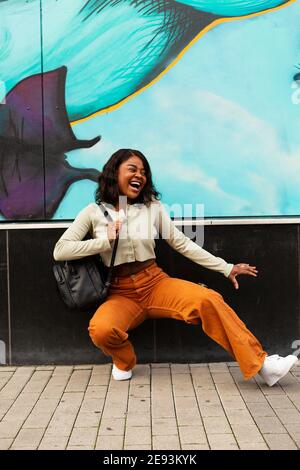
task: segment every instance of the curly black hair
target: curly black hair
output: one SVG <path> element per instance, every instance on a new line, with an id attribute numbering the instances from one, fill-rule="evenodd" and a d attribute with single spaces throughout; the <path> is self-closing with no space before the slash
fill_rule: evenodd
<path id="1" fill-rule="evenodd" d="M 105 202 L 114 206 L 118 203 L 120 194 L 119 195 L 118 178 L 118 170 L 120 165 L 125 161 L 134 156 L 139 157 L 143 162 L 147 180 L 145 185 L 141 192 L 134 201 L 136 203 L 142 203 L 148 205 L 154 200 L 158 200 L 161 198 L 161 194 L 156 189 L 152 180 L 152 175 L 149 163 L 143 153 L 137 150 L 131 149 L 119 149 L 111 156 L 104 166 L 103 169 L 98 178 L 98 187 L 95 193 L 95 199 L 96 203 Z"/>

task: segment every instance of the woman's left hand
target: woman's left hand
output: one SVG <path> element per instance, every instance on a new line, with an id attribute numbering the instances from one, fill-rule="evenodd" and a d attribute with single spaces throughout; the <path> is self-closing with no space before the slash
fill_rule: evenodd
<path id="1" fill-rule="evenodd" d="M 234 265 L 230 273 L 229 277 L 228 277 L 233 284 L 235 288 L 236 289 L 240 288 L 239 287 L 236 277 L 239 275 L 248 275 L 256 277 L 258 272 L 255 266 L 251 266 L 248 264 L 244 263 L 240 263 Z"/>

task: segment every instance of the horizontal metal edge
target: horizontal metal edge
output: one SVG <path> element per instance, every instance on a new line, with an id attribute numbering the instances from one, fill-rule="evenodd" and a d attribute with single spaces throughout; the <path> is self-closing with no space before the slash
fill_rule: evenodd
<path id="1" fill-rule="evenodd" d="M 207 226 L 212 225 L 245 225 L 286 224 L 300 224 L 300 217 L 287 217 L 279 218 L 229 218 L 224 219 L 220 218 L 212 219 L 187 219 L 181 220 L 175 219 L 174 222 L 176 226 L 193 225 L 203 225 Z M 52 221 L 54 222 L 43 222 L 39 223 L 25 222 L 20 223 L 16 222 L 7 223 L 5 222 L 0 222 L 0 230 L 13 230 L 36 229 L 54 229 L 67 228 L 71 225 L 72 221 L 66 222 Z"/>

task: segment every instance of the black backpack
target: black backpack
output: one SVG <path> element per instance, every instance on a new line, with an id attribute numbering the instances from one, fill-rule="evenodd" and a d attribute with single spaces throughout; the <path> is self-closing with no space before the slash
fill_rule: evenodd
<path id="1" fill-rule="evenodd" d="M 114 243 L 110 267 L 106 268 L 99 255 L 88 256 L 76 260 L 62 261 L 55 262 L 53 266 L 54 275 L 61 298 L 66 305 L 72 309 L 86 310 L 98 307 L 106 299 L 111 282 L 112 273 L 118 244 L 118 236 Z M 99 207 L 101 208 L 107 218 L 112 222 L 112 219 L 104 207 L 100 203 Z"/>

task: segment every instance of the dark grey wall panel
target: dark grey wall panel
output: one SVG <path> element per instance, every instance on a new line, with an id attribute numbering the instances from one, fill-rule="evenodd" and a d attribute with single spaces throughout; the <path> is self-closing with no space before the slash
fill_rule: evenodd
<path id="1" fill-rule="evenodd" d="M 269 353 L 292 354 L 292 341 L 300 339 L 299 324 L 299 302 L 298 225 L 285 225 L 227 226 L 210 226 L 205 229 L 205 249 L 232 262 L 245 262 L 256 265 L 259 270 L 259 278 L 239 277 L 240 289 L 236 292 L 228 280 L 221 275 L 203 268 L 175 252 L 163 240 L 157 243 L 158 264 L 170 275 L 196 282 L 201 282 L 218 291 L 258 338 Z M 64 229 L 9 230 L 11 303 L 12 364 L 42 364 L 103 363 L 111 361 L 91 343 L 87 330 L 89 319 L 92 314 L 68 311 L 59 298 L 52 272 L 52 248 Z M 163 320 L 147 321 L 129 334 L 140 362 L 187 362 L 231 360 L 230 356 L 202 332 L 201 327 L 186 325 L 179 321 L 164 319 Z M 7 301 L 2 300 L 0 321 L 7 338 Z M 4 232 L 0 232 L 1 253 L 4 252 Z M 1 286 L 5 285 L 5 276 L 1 276 Z"/>
<path id="2" fill-rule="evenodd" d="M 9 362 L 9 328 L 8 307 L 7 284 L 7 274 L 6 235 L 6 231 L 0 231 L 0 364 L 4 364 Z"/>
<path id="3" fill-rule="evenodd" d="M 93 312 L 87 313 L 69 311 L 60 300 L 52 273 L 52 253 L 54 245 L 62 231 L 54 230 L 31 230 L 11 231 L 10 235 L 12 302 L 12 364 L 41 364 L 52 363 L 61 364 L 84 363 L 104 363 L 110 360 L 91 343 L 87 330 L 89 321 Z M 151 322 L 146 322 L 130 334 L 139 353 L 139 359 L 143 361 L 153 361 L 153 335 Z"/>
<path id="4" fill-rule="evenodd" d="M 299 306 L 298 225 L 272 225 L 240 226 L 231 225 L 206 227 L 204 248 L 232 263 L 244 262 L 257 266 L 259 273 L 257 278 L 238 276 L 240 288 L 236 291 L 228 280 L 219 274 L 196 265 L 172 250 L 163 241 L 158 247 L 158 258 L 161 265 L 170 275 L 190 280 L 194 282 L 202 282 L 222 294 L 224 298 L 262 343 L 264 348 L 270 353 L 290 354 L 294 351 L 291 346 L 294 340 L 300 339 L 299 322 L 300 315 Z M 188 358 L 192 356 L 194 360 L 200 360 L 208 357 L 212 360 L 222 360 L 229 355 L 224 356 L 223 350 L 216 345 L 212 346 L 204 335 L 192 330 L 174 325 L 167 324 L 158 329 L 157 347 L 159 361 L 161 356 L 160 349 L 164 357 L 167 350 L 173 348 L 173 344 L 181 345 L 181 352 L 179 356 L 186 360 L 186 350 Z M 169 328 L 173 330 L 168 348 L 167 341 Z M 198 344 L 199 351 L 198 355 L 194 344 Z"/>
<path id="5" fill-rule="evenodd" d="M 23 230 L 10 232 L 11 274 L 12 314 L 12 364 L 22 364 L 71 363 L 76 361 L 85 363 L 98 360 L 99 353 L 90 342 L 87 330 L 90 315 L 77 312 L 71 312 L 66 309 L 56 293 L 56 287 L 52 272 L 53 261 L 52 256 L 53 247 L 58 237 L 59 232 L 55 230 Z"/>

